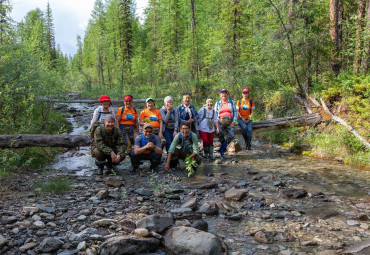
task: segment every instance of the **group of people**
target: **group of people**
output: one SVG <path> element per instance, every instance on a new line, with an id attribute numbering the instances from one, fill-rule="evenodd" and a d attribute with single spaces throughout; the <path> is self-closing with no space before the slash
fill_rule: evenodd
<path id="1" fill-rule="evenodd" d="M 156 170 L 161 162 L 163 147 L 167 150 L 167 159 L 163 170 L 167 171 L 177 166 L 179 159 L 190 157 L 201 165 L 201 159 L 198 146 L 198 131 L 203 143 L 203 158 L 215 159 L 213 142 L 215 133 L 217 134 L 221 144 L 218 151 L 222 158 L 228 145 L 234 138 L 234 125 L 239 125 L 244 138 L 247 150 L 251 150 L 252 130 L 252 122 L 250 118 L 254 110 L 254 103 L 249 97 L 249 89 L 245 87 L 242 91 L 242 98 L 235 102 L 229 98 L 229 92 L 225 89 L 220 90 L 220 100 L 214 105 L 212 98 L 207 98 L 206 103 L 198 112 L 191 102 L 191 94 L 183 94 L 183 103 L 175 109 L 173 105 L 173 98 L 169 96 L 164 98 L 164 105 L 158 110 L 155 106 L 155 100 L 151 98 L 146 98 L 146 108 L 138 114 L 137 110 L 133 107 L 133 98 L 130 94 L 123 97 L 124 105 L 118 109 L 116 115 L 111 107 L 111 101 L 108 96 L 102 95 L 99 100 L 101 104 L 94 112 L 90 127 L 90 136 L 94 139 L 91 149 L 92 156 L 95 157 L 100 174 L 102 174 L 105 166 L 110 171 L 128 155 L 131 160 L 132 167 L 131 171 L 136 171 L 143 160 L 149 160 L 151 169 Z M 160 142 L 165 139 L 165 146 Z M 138 133 L 140 125 L 142 132 Z"/>

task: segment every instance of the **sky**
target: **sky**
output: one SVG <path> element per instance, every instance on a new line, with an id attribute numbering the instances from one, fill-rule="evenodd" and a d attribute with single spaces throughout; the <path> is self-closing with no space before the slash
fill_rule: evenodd
<path id="1" fill-rule="evenodd" d="M 77 52 L 77 35 L 80 35 L 83 39 L 86 29 L 94 4 L 95 0 L 10 0 L 10 4 L 12 5 L 12 11 L 10 14 L 11 18 L 16 22 L 22 21 L 28 12 L 37 8 L 44 12 L 46 9 L 48 1 L 52 12 L 56 44 L 60 45 L 61 50 L 64 54 L 73 55 Z M 142 18 L 144 10 L 147 6 L 148 0 L 136 0 L 136 15 Z"/>

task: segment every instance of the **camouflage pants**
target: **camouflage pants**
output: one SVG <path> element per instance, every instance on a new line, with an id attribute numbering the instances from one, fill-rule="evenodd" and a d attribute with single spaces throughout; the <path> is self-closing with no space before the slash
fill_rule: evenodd
<path id="1" fill-rule="evenodd" d="M 104 153 L 96 148 L 94 148 L 91 152 L 92 156 L 98 161 L 106 161 L 106 159 L 108 163 L 112 163 L 112 161 L 111 156 Z M 126 157 L 121 157 L 120 162 L 124 160 L 125 158 Z M 116 152 L 114 149 L 113 151 L 116 153 Z"/>
<path id="2" fill-rule="evenodd" d="M 176 148 L 173 154 L 172 155 L 170 163 L 170 167 L 172 168 L 176 166 L 177 166 L 179 158 L 180 159 L 185 160 L 185 158 L 190 156 L 193 153 L 188 153 L 181 150 L 177 148 Z M 199 165 L 201 164 L 202 160 L 198 154 L 195 155 L 194 159 L 198 164 Z"/>

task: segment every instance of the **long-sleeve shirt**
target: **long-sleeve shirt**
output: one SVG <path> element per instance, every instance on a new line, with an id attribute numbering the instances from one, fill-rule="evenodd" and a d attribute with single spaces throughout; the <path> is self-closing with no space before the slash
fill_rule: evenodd
<path id="1" fill-rule="evenodd" d="M 100 122 L 104 122 L 105 120 L 106 115 L 111 114 L 115 119 L 115 113 L 111 107 L 109 108 L 109 112 L 104 112 L 102 106 L 100 106 L 94 110 L 93 117 L 90 124 L 90 129 L 93 124 L 98 121 Z"/>
<path id="2" fill-rule="evenodd" d="M 181 123 L 185 122 L 190 118 L 186 118 L 187 113 L 186 108 L 182 103 L 178 108 L 177 107 L 179 121 L 179 125 L 180 127 Z M 190 117 L 196 122 L 197 122 L 199 117 L 198 118 L 198 113 L 193 105 L 191 105 L 190 103 L 189 108 L 191 112 L 191 116 L 188 117 Z"/>
<path id="3" fill-rule="evenodd" d="M 122 133 L 121 132 L 118 128 L 114 127 L 112 131 L 107 131 L 102 123 L 101 125 L 97 127 L 94 133 L 94 140 L 92 146 L 94 148 L 96 148 L 104 153 L 104 154 L 109 155 L 113 148 L 114 150 L 115 148 L 117 154 L 121 155 L 121 158 L 125 156 L 126 145 L 123 139 Z"/>
<path id="4" fill-rule="evenodd" d="M 198 113 L 199 119 L 199 131 L 208 132 L 206 133 L 211 133 L 215 131 L 214 124 L 211 130 L 208 125 L 208 120 L 212 120 L 213 122 L 214 123 L 218 121 L 218 116 L 213 108 L 210 110 L 207 109 L 207 107 L 204 107 L 200 109 Z M 213 119 L 212 117 L 213 115 Z"/>
<path id="5" fill-rule="evenodd" d="M 160 109 L 161 117 L 162 115 L 163 126 L 163 130 L 165 130 L 167 126 L 170 129 L 178 129 L 179 127 L 179 121 L 177 109 L 173 109 L 170 115 L 167 115 L 167 110 L 165 106 L 164 106 Z"/>
<path id="6" fill-rule="evenodd" d="M 228 106 L 232 114 L 233 118 L 233 122 L 236 122 L 237 120 L 238 115 L 237 110 L 235 104 L 232 100 L 228 99 Z M 215 109 L 217 116 L 219 116 L 219 113 L 221 109 L 222 103 L 221 105 L 221 100 L 219 100 L 215 105 L 214 109 Z"/>
<path id="7" fill-rule="evenodd" d="M 199 155 L 198 140 L 197 136 L 195 133 L 191 132 L 191 139 L 183 139 L 185 138 L 180 139 L 183 135 L 180 131 L 174 138 L 174 139 L 171 144 L 169 151 L 169 153 L 174 153 L 176 148 L 176 147 L 180 146 L 181 148 L 179 149 L 185 152 L 195 153 Z M 180 140 L 182 140 L 181 142 L 180 144 Z"/>

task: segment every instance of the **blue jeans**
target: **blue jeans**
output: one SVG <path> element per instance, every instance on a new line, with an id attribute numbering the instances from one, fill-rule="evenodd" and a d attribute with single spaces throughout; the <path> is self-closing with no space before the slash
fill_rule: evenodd
<path id="1" fill-rule="evenodd" d="M 234 129 L 227 125 L 221 125 L 219 122 L 219 128 L 220 130 L 218 136 L 221 143 L 225 140 L 224 135 L 224 133 L 227 133 L 226 143 L 229 144 L 234 138 Z"/>
<path id="2" fill-rule="evenodd" d="M 166 144 L 165 145 L 167 153 L 168 153 L 170 146 L 174 138 L 173 133 L 174 135 L 174 129 L 169 129 L 165 128 L 164 132 L 163 130 L 163 135 L 166 141 Z"/>
<path id="3" fill-rule="evenodd" d="M 240 126 L 242 133 L 243 136 L 250 136 L 251 138 L 252 134 L 252 127 L 253 125 L 251 120 L 250 119 L 248 123 L 245 123 L 242 119 L 238 119 L 238 125 Z"/>

